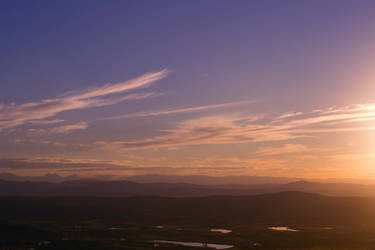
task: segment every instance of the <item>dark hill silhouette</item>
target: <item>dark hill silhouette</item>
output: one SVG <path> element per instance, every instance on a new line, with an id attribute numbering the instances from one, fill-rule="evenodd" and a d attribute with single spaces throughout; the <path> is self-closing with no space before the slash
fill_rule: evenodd
<path id="1" fill-rule="evenodd" d="M 144 175 L 128 176 L 106 175 L 97 175 L 89 177 L 86 177 L 75 174 L 66 176 L 62 176 L 55 174 L 48 174 L 41 176 L 20 176 L 9 173 L 0 173 L 0 179 L 8 181 L 33 181 L 46 182 L 59 183 L 72 180 L 87 179 L 87 178 L 104 181 L 125 180 L 140 183 L 187 183 L 201 185 L 249 185 L 272 184 L 285 184 L 293 182 L 302 181 L 325 183 L 344 183 L 367 184 L 375 184 L 375 180 L 355 179 L 311 179 L 278 177 L 264 176 L 217 176 L 195 175 L 187 175 L 183 176 L 179 175 L 160 175 L 154 174 Z"/>
<path id="2" fill-rule="evenodd" d="M 131 196 L 147 196 L 151 195 L 171 197 L 190 197 L 201 196 L 224 195 L 249 195 L 271 193 L 275 193 L 287 191 L 297 191 L 322 194 L 333 196 L 375 196 L 375 185 L 348 184 L 344 183 L 322 183 L 302 181 L 294 182 L 286 184 L 270 184 L 248 185 L 200 185 L 185 183 L 138 183 L 130 181 L 105 181 L 86 179 L 82 179 L 57 183 L 29 181 L 22 182 L 0 180 L 0 196 L 87 196 L 108 197 Z"/>

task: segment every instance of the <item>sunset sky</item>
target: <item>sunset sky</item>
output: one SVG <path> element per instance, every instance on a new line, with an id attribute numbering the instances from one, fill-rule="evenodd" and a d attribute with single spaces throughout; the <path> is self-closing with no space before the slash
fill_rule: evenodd
<path id="1" fill-rule="evenodd" d="M 76 1 L 9 1 L 0 2 L 0 171 L 24 175 L 43 175 L 49 173 L 91 175 L 103 174 L 118 175 L 161 174 L 176 175 L 256 175 L 316 178 L 374 178 L 375 172 L 375 1 L 287 1 L 171 1 Z"/>

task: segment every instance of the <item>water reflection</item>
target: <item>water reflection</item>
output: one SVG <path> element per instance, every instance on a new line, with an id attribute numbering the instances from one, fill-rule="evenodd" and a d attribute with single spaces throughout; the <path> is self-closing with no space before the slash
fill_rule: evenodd
<path id="1" fill-rule="evenodd" d="M 300 230 L 294 229 L 292 229 L 288 227 L 281 226 L 278 226 L 274 227 L 268 227 L 268 229 L 276 231 L 284 231 L 293 232 L 297 232 Z"/>
<path id="2" fill-rule="evenodd" d="M 232 232 L 231 230 L 223 229 L 210 229 L 211 232 L 219 232 L 225 234 Z"/>
<path id="3" fill-rule="evenodd" d="M 200 247 L 205 247 L 217 249 L 228 249 L 234 247 L 233 245 L 215 244 L 204 243 L 196 242 L 183 242 L 177 241 L 159 240 L 155 240 L 152 242 L 159 243 L 163 243 L 179 245 L 185 246 Z"/>

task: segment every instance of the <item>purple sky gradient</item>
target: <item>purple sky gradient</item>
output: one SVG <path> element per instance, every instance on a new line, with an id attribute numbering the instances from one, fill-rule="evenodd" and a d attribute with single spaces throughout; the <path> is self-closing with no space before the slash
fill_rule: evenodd
<path id="1" fill-rule="evenodd" d="M 17 162 L 19 167 L 3 167 L 5 171 L 25 174 L 62 173 L 71 166 L 62 166 L 61 161 L 75 162 L 76 172 L 84 174 L 88 164 L 92 163 L 94 169 L 104 161 L 119 167 L 113 174 L 126 175 L 145 173 L 177 174 L 302 176 L 309 177 L 355 177 L 374 176 L 375 142 L 375 74 L 373 69 L 375 60 L 374 1 L 148 1 L 9 1 L 0 2 L 0 158 Z M 46 168 L 44 164 L 26 164 L 47 162 L 56 167 Z"/>

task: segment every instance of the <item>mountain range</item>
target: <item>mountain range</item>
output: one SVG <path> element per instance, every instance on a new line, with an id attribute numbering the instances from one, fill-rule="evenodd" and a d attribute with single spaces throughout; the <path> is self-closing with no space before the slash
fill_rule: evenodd
<path id="1" fill-rule="evenodd" d="M 256 184 L 285 184 L 302 180 L 304 181 L 326 183 L 343 183 L 366 184 L 375 184 L 375 180 L 369 179 L 340 179 L 334 178 L 320 179 L 298 178 L 263 176 L 248 176 L 244 175 L 240 176 L 232 175 L 234 176 L 218 176 L 196 175 L 163 175 L 153 174 L 129 176 L 107 175 L 82 176 L 77 174 L 65 176 L 54 174 L 48 174 L 40 176 L 21 176 L 9 173 L 0 173 L 0 180 L 13 181 L 31 181 L 44 182 L 59 183 L 67 181 L 83 179 L 101 180 L 105 181 L 116 180 L 122 180 L 133 181 L 139 183 L 187 183 L 201 185 L 214 185 L 237 184 L 245 185 Z"/>
<path id="2" fill-rule="evenodd" d="M 108 180 L 86 179 L 76 179 L 56 183 L 41 181 L 18 181 L 0 180 L 0 196 L 84 196 L 107 197 L 152 196 L 179 197 L 190 197 L 213 196 L 224 195 L 235 196 L 285 192 L 286 191 L 294 191 L 312 193 L 334 196 L 375 196 L 375 185 L 354 184 L 346 183 L 327 183 L 303 181 L 297 181 L 284 184 L 273 183 L 267 184 L 231 184 L 209 185 L 202 185 L 187 183 L 141 183 L 125 180 Z"/>

